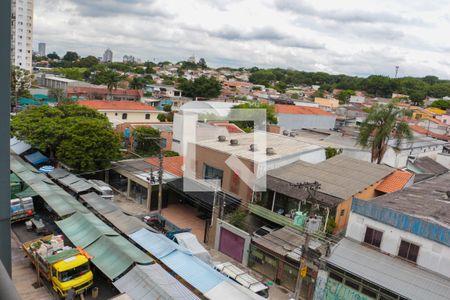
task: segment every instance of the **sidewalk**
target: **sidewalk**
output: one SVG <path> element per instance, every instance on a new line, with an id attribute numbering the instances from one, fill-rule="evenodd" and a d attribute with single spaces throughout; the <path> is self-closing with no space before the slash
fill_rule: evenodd
<path id="1" fill-rule="evenodd" d="M 20 297 L 24 300 L 44 300 L 53 299 L 53 295 L 49 292 L 45 286 L 34 288 L 33 283 L 35 283 L 37 278 L 37 274 L 31 263 L 25 255 L 21 247 L 21 245 L 13 231 L 11 231 L 11 241 L 12 263 L 12 279 L 15 286 L 18 292 Z"/>

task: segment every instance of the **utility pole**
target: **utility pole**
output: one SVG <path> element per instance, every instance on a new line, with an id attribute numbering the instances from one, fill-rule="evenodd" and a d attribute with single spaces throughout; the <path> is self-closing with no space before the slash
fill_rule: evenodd
<path id="1" fill-rule="evenodd" d="M 309 257 L 309 246 L 310 238 L 309 229 L 305 227 L 305 241 L 303 247 L 302 245 L 302 250 L 301 254 L 299 271 L 297 277 L 294 299 L 299 300 L 300 298 L 302 288 L 303 284 L 303 280 L 307 275 L 307 266 L 306 262 Z M 291 186 L 298 188 L 308 193 L 308 199 L 314 201 L 310 214 L 311 215 L 315 209 L 315 204 L 317 204 L 316 197 L 316 192 L 321 188 L 321 184 L 316 181 L 314 182 L 306 182 L 291 184 Z"/>
<path id="2" fill-rule="evenodd" d="M 162 193 L 163 173 L 163 152 L 161 143 L 161 139 L 159 138 L 158 142 L 159 148 L 159 173 L 158 171 L 159 177 L 158 197 L 158 212 L 161 216 L 162 210 Z"/>
<path id="3" fill-rule="evenodd" d="M 395 69 L 395 78 L 397 78 L 399 69 L 399 66 L 396 66 Z"/>
<path id="4" fill-rule="evenodd" d="M 307 267 L 306 260 L 308 259 L 308 255 L 309 243 L 310 237 L 308 231 L 306 231 L 305 242 L 305 243 L 302 248 L 302 255 L 301 253 L 299 272 L 298 272 L 296 285 L 294 298 L 295 300 L 299 300 L 300 298 L 303 282 L 303 278 L 305 278 L 307 274 Z"/>

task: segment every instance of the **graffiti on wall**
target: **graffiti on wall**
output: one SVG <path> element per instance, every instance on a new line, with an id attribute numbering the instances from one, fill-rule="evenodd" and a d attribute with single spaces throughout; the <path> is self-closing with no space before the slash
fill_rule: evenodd
<path id="1" fill-rule="evenodd" d="M 314 295 L 314 300 L 373 300 L 373 298 L 367 296 L 339 282 L 328 277 L 328 272 L 323 270 L 319 270 L 316 281 L 316 285 Z"/>

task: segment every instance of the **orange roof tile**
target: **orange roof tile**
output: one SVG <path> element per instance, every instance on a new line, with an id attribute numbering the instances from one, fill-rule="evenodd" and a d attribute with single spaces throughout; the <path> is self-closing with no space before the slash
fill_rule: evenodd
<path id="1" fill-rule="evenodd" d="M 244 131 L 235 124 L 231 123 L 225 123 L 219 122 L 221 123 L 214 122 L 210 123 L 213 124 L 215 126 L 225 127 L 229 133 L 243 133 Z"/>
<path id="2" fill-rule="evenodd" d="M 145 111 L 152 111 L 156 110 L 156 108 L 147 104 L 139 102 L 129 101 L 120 101 L 98 100 L 78 100 L 77 103 L 83 106 L 86 106 L 94 109 L 101 110 L 111 110 L 130 111 L 134 110 Z"/>
<path id="3" fill-rule="evenodd" d="M 450 141 L 450 135 L 441 134 L 437 134 L 437 133 L 431 131 L 417 125 L 409 125 L 410 128 L 414 131 L 420 134 L 427 135 L 437 139 Z"/>
<path id="4" fill-rule="evenodd" d="M 142 97 L 143 95 L 143 91 L 141 90 L 125 89 L 120 89 L 120 88 L 109 90 L 105 87 L 77 87 L 70 86 L 68 87 L 67 88 L 67 93 L 70 94 L 74 94 L 78 95 L 85 94 L 105 94 L 110 95 L 108 94 L 117 95 L 127 95 L 131 96 Z"/>
<path id="5" fill-rule="evenodd" d="M 183 176 L 183 172 L 184 158 L 183 156 L 174 156 L 172 157 L 164 157 L 163 160 L 163 167 L 164 171 L 172 174 L 176 176 Z M 145 159 L 145 163 L 146 162 L 154 166 L 159 167 L 159 158 L 157 157 L 153 157 Z"/>
<path id="6" fill-rule="evenodd" d="M 407 171 L 397 170 L 391 174 L 384 179 L 376 188 L 376 190 L 382 192 L 386 193 L 390 193 L 398 191 L 403 189 L 405 185 L 406 185 L 413 175 L 413 174 Z"/>
<path id="7" fill-rule="evenodd" d="M 275 108 L 276 113 L 289 114 L 293 114 L 314 115 L 333 115 L 332 113 L 328 112 L 316 107 L 299 106 L 293 105 L 277 104 L 276 103 Z"/>

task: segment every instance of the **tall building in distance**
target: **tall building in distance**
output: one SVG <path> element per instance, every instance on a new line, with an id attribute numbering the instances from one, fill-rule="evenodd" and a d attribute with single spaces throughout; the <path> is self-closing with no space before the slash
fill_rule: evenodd
<path id="1" fill-rule="evenodd" d="M 33 10 L 34 0 L 12 0 L 11 33 L 11 60 L 12 64 L 26 70 L 32 71 L 32 66 L 33 24 Z"/>
<path id="2" fill-rule="evenodd" d="M 134 56 L 130 55 L 124 55 L 123 58 L 123 63 L 135 63 L 136 60 Z"/>
<path id="3" fill-rule="evenodd" d="M 112 62 L 113 57 L 113 53 L 109 48 L 104 52 L 103 56 L 103 60 L 101 60 L 105 63 Z"/>
<path id="4" fill-rule="evenodd" d="M 46 43 L 42 43 L 42 42 L 38 44 L 38 55 L 42 57 L 46 56 Z"/>

